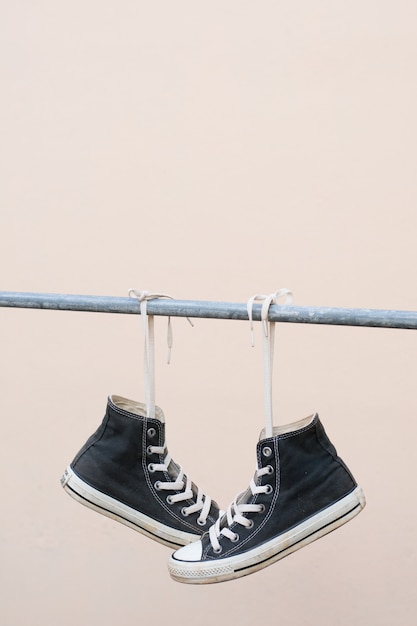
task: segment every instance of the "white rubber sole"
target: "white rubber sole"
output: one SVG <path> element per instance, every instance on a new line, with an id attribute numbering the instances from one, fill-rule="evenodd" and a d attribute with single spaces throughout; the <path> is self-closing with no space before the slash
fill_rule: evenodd
<path id="1" fill-rule="evenodd" d="M 364 507 L 366 503 L 361 487 L 357 487 L 355 490 L 339 501 L 287 532 L 253 549 L 241 554 L 223 559 L 219 558 L 211 561 L 181 561 L 175 558 L 175 552 L 168 561 L 168 568 L 171 576 L 175 581 L 192 584 L 204 584 L 217 583 L 242 577 L 260 570 L 268 566 L 336 529 L 357 515 Z"/>
<path id="2" fill-rule="evenodd" d="M 162 544 L 172 548 L 177 549 L 199 539 L 199 535 L 176 530 L 170 527 L 166 526 L 107 495 L 97 490 L 84 481 L 68 465 L 61 479 L 62 487 L 72 498 L 89 508 L 103 515 L 121 523 Z"/>

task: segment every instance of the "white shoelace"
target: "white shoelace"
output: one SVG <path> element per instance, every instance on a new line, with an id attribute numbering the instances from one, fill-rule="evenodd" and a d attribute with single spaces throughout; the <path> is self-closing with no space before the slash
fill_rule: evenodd
<path id="1" fill-rule="evenodd" d="M 158 490 L 169 490 L 179 491 L 181 492 L 167 497 L 167 503 L 172 504 L 187 500 L 194 499 L 191 480 L 188 476 L 185 476 L 181 467 L 179 467 L 179 472 L 175 481 L 167 482 L 157 481 L 154 487 Z M 201 511 L 197 521 L 198 524 L 204 525 L 210 510 L 211 504 L 211 498 L 205 494 L 197 486 L 197 497 L 195 503 L 182 509 L 182 515 L 185 517 L 193 513 Z M 165 446 L 160 447 L 156 446 L 150 446 L 150 453 L 165 454 L 164 463 L 158 464 L 149 464 L 149 471 L 154 472 L 158 471 L 167 472 L 172 458 Z"/>
<path id="2" fill-rule="evenodd" d="M 145 399 L 147 410 L 147 418 L 155 419 L 155 351 L 154 328 L 154 315 L 147 315 L 147 301 L 152 299 L 163 298 L 171 298 L 173 297 L 163 294 L 152 293 L 144 290 L 141 291 L 133 288 L 128 290 L 128 296 L 139 300 L 144 341 L 144 366 L 145 388 Z M 168 364 L 170 361 L 173 338 L 172 331 L 171 318 L 168 316 L 168 329 L 167 333 L 168 353 Z"/>
<path id="3" fill-rule="evenodd" d="M 153 299 L 166 298 L 173 299 L 171 295 L 152 293 L 148 291 L 131 288 L 128 292 L 129 297 L 139 299 L 144 340 L 144 364 L 145 386 L 145 400 L 147 408 L 147 418 L 155 418 L 155 351 L 154 328 L 154 316 L 147 313 L 147 301 Z M 167 364 L 170 363 L 173 340 L 171 317 L 168 316 L 167 340 L 168 350 Z M 187 317 L 188 322 L 193 326 L 191 320 Z"/>
<path id="4" fill-rule="evenodd" d="M 154 328 L 154 316 L 147 313 L 147 300 L 173 297 L 165 294 L 158 294 L 131 288 L 128 292 L 129 297 L 138 298 L 140 305 L 144 343 L 145 400 L 147 409 L 147 418 L 155 419 L 155 351 Z M 158 490 L 167 490 L 181 492 L 167 497 L 168 504 L 172 504 L 187 500 L 194 500 L 191 481 L 184 473 L 181 467 L 174 464 L 180 469 L 175 481 L 158 481 L 154 484 Z M 205 524 L 211 505 L 211 498 L 205 494 L 197 487 L 197 497 L 194 504 L 182 508 L 182 514 L 186 517 L 190 514 L 201 511 L 196 523 L 201 525 Z M 167 472 L 172 458 L 165 445 L 163 446 L 150 446 L 149 451 L 156 454 L 165 455 L 163 463 L 149 465 L 149 472 Z M 169 315 L 168 320 L 167 340 L 168 348 L 168 365 L 170 362 L 173 339 L 171 319 Z M 191 320 L 187 317 L 188 322 L 193 326 Z"/>
<path id="5" fill-rule="evenodd" d="M 209 529 L 209 537 L 214 553 L 220 553 L 222 549 L 218 539 L 222 535 L 228 538 L 233 542 L 239 541 L 239 534 L 230 530 L 232 523 L 237 523 L 245 527 L 249 528 L 253 526 L 253 521 L 244 516 L 243 513 L 262 512 L 264 507 L 260 504 L 238 503 L 239 498 L 246 492 L 244 491 L 237 495 L 226 511 L 227 526 L 221 528 L 221 516 Z M 263 486 L 257 486 L 253 477 L 250 484 L 252 495 L 263 493 L 267 493 L 271 490 L 269 485 Z M 256 479 L 266 474 L 270 473 L 270 466 L 263 468 L 257 468 L 255 475 Z"/>
<path id="6" fill-rule="evenodd" d="M 273 364 L 275 337 L 275 322 L 268 321 L 268 315 L 271 304 L 278 304 L 278 299 L 285 297 L 285 304 L 292 304 L 292 292 L 284 287 L 276 292 L 268 295 L 261 294 L 257 294 L 251 297 L 247 304 L 248 315 L 250 323 L 251 339 L 252 346 L 254 346 L 254 337 L 253 308 L 255 301 L 262 301 L 261 318 L 262 323 L 264 384 L 265 422 L 265 431 L 266 437 L 272 437 L 273 433 L 272 383 Z"/>
<path id="7" fill-rule="evenodd" d="M 273 437 L 272 385 L 272 376 L 275 336 L 275 322 L 268 321 L 268 315 L 271 304 L 277 304 L 278 299 L 285 296 L 285 304 L 292 304 L 292 292 L 284 288 L 270 295 L 257 294 L 251 297 L 247 304 L 248 315 L 250 323 L 251 343 L 254 347 L 253 305 L 257 301 L 262 301 L 261 318 L 262 325 L 263 347 L 264 390 L 265 408 L 265 438 Z M 214 552 L 218 554 L 223 550 L 218 538 L 222 535 L 234 542 L 239 541 L 239 535 L 229 528 L 235 523 L 248 528 L 253 527 L 253 521 L 244 516 L 244 513 L 255 513 L 262 512 L 265 507 L 261 504 L 252 504 L 245 502 L 239 503 L 239 499 L 245 494 L 246 490 L 237 495 L 226 511 L 226 517 L 227 525 L 221 528 L 222 518 L 218 519 L 209 529 L 209 538 Z M 256 484 L 258 478 L 271 472 L 272 466 L 267 466 L 263 468 L 256 468 L 255 475 L 251 480 L 249 488 L 253 496 L 262 493 L 269 493 L 271 489 L 270 485 L 261 486 Z"/>

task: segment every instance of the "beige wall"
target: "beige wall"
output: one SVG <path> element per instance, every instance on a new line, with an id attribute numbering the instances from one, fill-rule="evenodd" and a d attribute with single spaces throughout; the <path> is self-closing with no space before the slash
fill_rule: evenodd
<path id="1" fill-rule="evenodd" d="M 295 293 L 295 304 L 402 309 L 415 309 L 416 225 L 417 4 L 412 0 L 287 2 L 91 0 L 0 1 L 1 85 L 0 290 L 125 296 L 129 287 L 161 291 L 183 299 L 244 301 L 253 294 L 289 286 Z M 135 625 L 149 622 L 205 625 L 233 623 L 249 626 L 267 621 L 288 626 L 313 625 L 412 626 L 416 615 L 415 365 L 417 334 L 412 331 L 283 325 L 278 328 L 274 390 L 276 422 L 286 423 L 318 410 L 331 438 L 367 494 L 368 508 L 348 525 L 264 571 L 237 581 L 198 588 L 171 582 L 166 567 L 169 550 L 78 505 L 63 492 L 58 481 L 64 468 L 101 420 L 109 392 L 143 400 L 142 347 L 138 316 L 0 309 L 1 469 L 1 626 Z M 158 402 L 166 412 L 169 450 L 201 486 L 225 507 L 236 492 L 246 487 L 255 467 L 255 445 L 263 420 L 260 340 L 251 351 L 247 323 L 199 320 L 192 330 L 184 320 L 175 320 L 173 363 L 165 365 L 165 320 L 158 320 Z"/>

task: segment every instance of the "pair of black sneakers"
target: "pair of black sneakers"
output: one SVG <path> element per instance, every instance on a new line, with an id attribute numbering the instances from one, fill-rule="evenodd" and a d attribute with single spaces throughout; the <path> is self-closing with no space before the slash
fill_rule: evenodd
<path id="1" fill-rule="evenodd" d="M 366 504 L 363 493 L 326 434 L 317 414 L 286 426 L 274 427 L 272 437 L 262 431 L 257 447 L 257 466 L 248 488 L 237 496 L 225 511 L 220 510 L 218 504 L 200 490 L 171 458 L 165 443 L 165 425 L 163 411 L 156 406 L 154 418 L 147 417 L 146 405 L 118 396 L 108 398 L 106 414 L 101 425 L 80 450 L 62 476 L 62 486 L 75 499 L 92 509 L 122 523 L 175 550 L 168 562 L 169 573 L 175 581 L 198 584 L 221 582 L 250 574 L 269 565 L 335 529 L 357 515 Z"/>

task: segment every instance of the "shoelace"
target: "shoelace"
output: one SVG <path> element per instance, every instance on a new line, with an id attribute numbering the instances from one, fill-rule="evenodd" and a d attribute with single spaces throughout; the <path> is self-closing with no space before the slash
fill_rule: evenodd
<path id="1" fill-rule="evenodd" d="M 244 491 L 237 495 L 226 511 L 227 526 L 221 528 L 222 517 L 220 517 L 209 529 L 209 536 L 211 544 L 215 553 L 219 553 L 223 550 L 218 539 L 222 535 L 228 538 L 233 542 L 237 542 L 239 539 L 239 534 L 229 530 L 233 523 L 237 523 L 250 529 L 253 525 L 253 521 L 244 516 L 243 513 L 263 512 L 265 506 L 261 504 L 238 503 L 239 498 L 246 492 Z M 271 489 L 269 485 L 263 486 L 257 486 L 253 477 L 250 484 L 252 495 L 263 493 L 268 493 Z M 270 473 L 270 466 L 263 468 L 257 468 L 255 474 L 256 479 L 266 474 Z"/>
<path id="2" fill-rule="evenodd" d="M 256 294 L 248 300 L 247 306 L 251 335 L 251 343 L 254 347 L 253 305 L 257 301 L 262 301 L 261 318 L 262 325 L 263 347 L 264 390 L 265 408 L 265 432 L 266 438 L 273 436 L 272 389 L 272 376 L 275 336 L 275 322 L 268 321 L 268 315 L 271 304 L 277 304 L 278 299 L 285 296 L 285 304 L 292 304 L 292 292 L 284 288 L 268 295 Z M 239 493 L 226 510 L 226 521 L 222 515 L 209 529 L 209 538 L 214 552 L 218 554 L 223 550 L 218 538 L 222 535 L 234 542 L 239 541 L 239 534 L 230 530 L 231 525 L 236 523 L 247 528 L 253 527 L 254 521 L 245 517 L 243 513 L 258 513 L 264 511 L 264 504 L 253 504 L 245 502 L 239 503 L 239 499 L 245 494 L 246 490 Z M 267 466 L 263 468 L 256 468 L 254 476 L 251 480 L 249 488 L 253 496 L 262 493 L 268 493 L 272 490 L 270 485 L 257 485 L 258 479 L 264 475 L 271 473 L 273 467 Z M 227 521 L 224 527 L 220 526 Z"/>
<path id="3" fill-rule="evenodd" d="M 172 504 L 195 498 L 191 487 L 192 483 L 188 476 L 185 475 L 181 467 L 175 481 L 166 482 L 158 481 L 154 484 L 157 490 L 164 490 L 179 491 L 181 492 L 167 497 L 167 503 Z M 182 508 L 181 513 L 185 517 L 195 512 L 201 512 L 196 522 L 201 525 L 205 524 L 211 505 L 211 498 L 203 494 L 199 487 L 196 500 L 194 504 Z M 172 459 L 165 445 L 163 446 L 150 446 L 149 448 L 151 453 L 161 454 L 165 454 L 164 462 L 160 464 L 149 464 L 149 471 L 154 472 L 158 471 L 167 472 Z"/>
<path id="4" fill-rule="evenodd" d="M 140 305 L 144 343 L 145 398 L 147 410 L 147 418 L 155 419 L 155 351 L 154 328 L 154 316 L 147 313 L 147 300 L 162 298 L 173 298 L 169 295 L 153 293 L 143 290 L 141 291 L 133 288 L 128 291 L 129 297 L 138 298 Z M 191 481 L 184 473 L 181 467 L 177 466 L 179 471 L 175 481 L 157 481 L 154 487 L 158 490 L 178 491 L 178 493 L 167 496 L 167 503 L 172 504 L 188 500 L 194 500 Z M 181 511 L 184 517 L 196 512 L 201 511 L 196 523 L 204 526 L 211 507 L 211 498 L 205 494 L 197 487 L 197 497 L 194 504 L 184 507 Z M 164 446 L 149 446 L 149 452 L 165 456 L 162 463 L 149 465 L 149 472 L 167 472 L 172 458 L 165 444 Z M 167 340 L 168 348 L 168 365 L 170 361 L 173 340 L 171 319 L 169 315 L 168 320 Z M 188 322 L 193 326 L 191 320 L 187 317 Z"/>
<path id="5" fill-rule="evenodd" d="M 147 313 L 147 301 L 154 299 L 165 298 L 174 299 L 170 295 L 154 293 L 144 290 L 139 290 L 132 288 L 128 290 L 129 297 L 139 299 L 144 340 L 144 363 L 145 385 L 145 400 L 147 408 L 147 418 L 155 418 L 155 351 L 154 328 L 154 316 Z M 170 364 L 173 339 L 171 317 L 168 316 L 167 340 L 168 350 L 167 364 Z M 187 321 L 193 326 L 191 320 L 187 317 Z"/>
<path id="6" fill-rule="evenodd" d="M 264 384 L 265 422 L 265 431 L 266 437 L 272 437 L 273 433 L 272 385 L 273 361 L 274 355 L 275 333 L 275 322 L 268 321 L 268 315 L 271 304 L 278 304 L 277 300 L 285 296 L 285 304 L 292 304 L 292 292 L 285 288 L 283 288 L 269 295 L 258 294 L 251 297 L 247 304 L 248 315 L 250 323 L 251 339 L 252 346 L 254 346 L 254 337 L 253 308 L 255 301 L 262 300 L 261 319 L 262 324 Z"/>
<path id="7" fill-rule="evenodd" d="M 154 315 L 147 315 L 147 301 L 152 299 L 165 298 L 171 298 L 173 297 L 163 294 L 152 293 L 144 290 L 141 291 L 133 288 L 128 290 L 128 296 L 139 300 L 144 342 L 144 366 L 145 388 L 145 399 L 147 410 L 147 418 L 155 418 L 155 351 L 154 328 Z M 168 329 L 167 333 L 168 355 L 168 364 L 170 361 L 173 340 L 171 318 L 168 316 Z"/>

